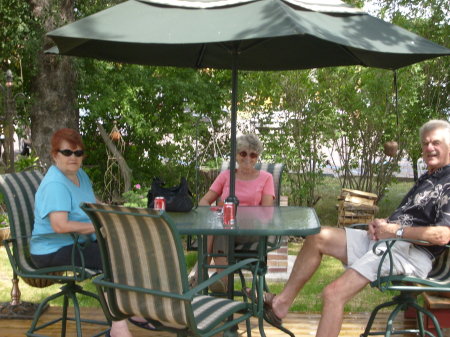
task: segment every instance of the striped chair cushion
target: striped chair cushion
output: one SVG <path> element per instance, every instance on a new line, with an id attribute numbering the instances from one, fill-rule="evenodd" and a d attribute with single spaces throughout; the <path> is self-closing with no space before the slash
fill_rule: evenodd
<path id="1" fill-rule="evenodd" d="M 210 328 L 215 326 L 219 323 L 229 314 L 230 310 L 236 312 L 240 310 L 244 310 L 246 307 L 246 303 L 234 301 L 224 298 L 215 297 L 211 296 L 200 295 L 195 297 L 192 303 L 192 307 L 197 325 L 198 330 L 209 330 Z"/>
<path id="2" fill-rule="evenodd" d="M 29 252 L 29 239 L 33 230 L 34 220 L 34 200 L 36 191 L 43 178 L 43 174 L 38 171 L 23 171 L 23 172 L 1 175 L 0 178 L 0 190 L 7 205 L 11 231 L 11 236 L 17 240 L 17 251 L 14 253 L 18 256 L 20 265 L 24 272 L 31 272 L 36 270 L 26 252 Z"/>
<path id="3" fill-rule="evenodd" d="M 133 208 L 93 204 L 89 204 L 89 207 L 122 212 L 123 213 L 106 213 L 96 212 L 90 214 L 98 218 L 98 223 L 102 224 L 102 236 L 106 243 L 109 265 L 103 267 L 106 277 L 110 276 L 115 283 L 179 294 L 183 293 L 181 269 L 177 249 L 176 241 L 168 224 L 165 220 L 157 216 L 155 211 L 147 209 Z M 187 326 L 187 321 L 184 301 L 130 291 L 115 289 L 115 293 L 117 300 L 117 306 L 122 313 L 149 318 L 159 321 L 164 325 L 176 328 L 182 328 Z M 144 214 L 148 216 L 136 216 L 136 214 Z"/>
<path id="4" fill-rule="evenodd" d="M 429 279 L 435 282 L 439 283 L 443 285 L 450 285 L 450 268 L 449 247 L 434 261 L 432 269 L 428 276 Z"/>

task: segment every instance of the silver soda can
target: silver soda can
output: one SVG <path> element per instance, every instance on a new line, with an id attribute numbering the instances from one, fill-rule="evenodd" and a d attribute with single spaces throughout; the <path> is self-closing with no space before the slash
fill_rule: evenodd
<path id="1" fill-rule="evenodd" d="M 234 203 L 230 202 L 225 202 L 223 208 L 223 224 L 226 226 L 234 226 L 235 222 L 235 207 Z"/>
<path id="2" fill-rule="evenodd" d="M 164 197 L 158 196 L 159 197 L 155 197 L 154 202 L 154 210 L 165 210 L 166 202 Z"/>

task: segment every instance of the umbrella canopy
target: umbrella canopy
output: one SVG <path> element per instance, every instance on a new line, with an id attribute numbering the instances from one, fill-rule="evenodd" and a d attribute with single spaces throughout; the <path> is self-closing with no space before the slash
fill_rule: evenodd
<path id="1" fill-rule="evenodd" d="M 438 56 L 449 55 L 450 50 L 399 27 L 383 21 L 337 0 L 196 0 L 192 1 L 176 0 L 130 0 L 52 31 L 47 34 L 57 45 L 48 52 L 59 54 L 94 58 L 112 61 L 147 65 L 229 69 L 233 71 L 231 117 L 231 164 L 230 199 L 234 199 L 236 136 L 237 70 L 285 70 L 352 65 L 358 65 L 388 69 L 395 69 Z"/>

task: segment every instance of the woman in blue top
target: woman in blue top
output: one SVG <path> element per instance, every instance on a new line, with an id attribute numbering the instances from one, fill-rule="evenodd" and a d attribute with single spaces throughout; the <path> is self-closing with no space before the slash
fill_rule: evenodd
<path id="1" fill-rule="evenodd" d="M 86 262 L 86 268 L 101 269 L 101 262 L 98 245 L 95 241 L 94 228 L 88 216 L 83 212 L 79 206 L 81 202 L 97 202 L 95 197 L 90 180 L 85 172 L 81 168 L 84 155 L 84 146 L 80 136 L 74 129 L 59 129 L 52 137 L 51 144 L 51 154 L 54 164 L 49 169 L 41 183 L 35 196 L 34 225 L 33 234 L 30 244 L 32 261 L 39 267 L 45 267 L 72 264 L 71 259 L 73 240 L 69 233 L 74 232 L 81 234 L 80 242 L 92 241 L 86 247 L 85 254 L 90 257 Z M 76 261 L 80 264 L 80 257 L 76 256 Z"/>
<path id="2" fill-rule="evenodd" d="M 79 207 L 82 202 L 96 202 L 91 182 L 87 175 L 81 168 L 84 155 L 84 146 L 80 134 L 75 130 L 64 128 L 54 132 L 51 141 L 51 154 L 54 164 L 49 168 L 36 193 L 34 214 L 35 218 L 34 227 L 30 244 L 32 261 L 40 268 L 45 267 L 65 265 L 71 265 L 73 240 L 70 234 L 74 232 L 81 234 L 80 241 L 85 242 L 90 241 L 83 251 L 84 256 L 89 257 L 85 261 L 85 267 L 101 270 L 102 266 L 99 250 L 94 233 L 95 229 L 86 213 Z M 120 336 L 131 337 L 126 321 L 113 321 L 111 331 L 106 334 L 115 337 Z M 147 329 L 155 329 L 145 321 L 136 317 L 131 322 Z M 80 255 L 75 257 L 75 264 L 81 265 Z"/>

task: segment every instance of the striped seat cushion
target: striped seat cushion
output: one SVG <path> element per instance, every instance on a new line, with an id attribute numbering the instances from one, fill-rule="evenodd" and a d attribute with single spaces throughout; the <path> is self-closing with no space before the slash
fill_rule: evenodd
<path id="1" fill-rule="evenodd" d="M 439 284 L 444 285 L 450 285 L 450 268 L 449 247 L 434 261 L 432 269 L 428 276 L 429 279 Z"/>
<path id="2" fill-rule="evenodd" d="M 194 316 L 199 330 L 208 330 L 212 327 L 218 325 L 230 312 L 236 312 L 240 310 L 245 310 L 247 306 L 244 302 L 238 302 L 223 298 L 208 296 L 204 295 L 200 295 L 195 297 L 192 303 L 192 308 L 194 312 Z"/>

